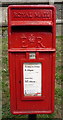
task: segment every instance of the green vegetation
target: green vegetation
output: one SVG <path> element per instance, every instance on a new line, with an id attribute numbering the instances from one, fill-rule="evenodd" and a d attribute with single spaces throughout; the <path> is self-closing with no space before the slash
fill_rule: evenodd
<path id="1" fill-rule="evenodd" d="M 4 35 L 3 36 L 2 41 L 2 90 L 3 98 L 2 105 L 3 103 L 2 112 L 2 117 L 5 118 L 26 118 L 29 116 L 27 115 L 12 115 L 10 112 L 10 101 L 9 103 L 10 99 L 9 86 L 9 80 L 8 65 L 8 51 L 7 53 L 8 45 L 8 39 L 7 35 Z M 56 76 L 55 91 L 55 112 L 53 114 L 47 115 L 49 114 L 45 115 L 39 115 L 41 114 L 37 115 L 37 118 L 61 118 L 61 98 L 63 90 L 62 92 L 61 88 L 61 83 L 63 76 L 62 74 L 61 76 L 61 67 L 62 69 L 61 64 L 61 38 L 63 38 L 63 37 L 59 36 L 57 36 L 56 45 Z M 7 28 L 3 28 L 3 35 L 4 34 L 4 33 L 6 29 Z"/>

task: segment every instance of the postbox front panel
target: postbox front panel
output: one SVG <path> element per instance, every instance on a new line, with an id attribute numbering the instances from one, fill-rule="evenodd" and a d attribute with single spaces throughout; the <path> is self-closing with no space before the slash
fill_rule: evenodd
<path id="1" fill-rule="evenodd" d="M 55 16 L 54 11 L 55 13 L 55 8 L 52 6 L 32 6 L 28 5 L 30 6 L 10 6 L 8 9 L 9 16 L 8 29 L 9 43 L 8 41 L 9 62 L 10 80 L 10 100 L 11 112 L 14 114 L 42 114 L 47 113 L 45 114 L 52 113 L 54 110 L 54 90 L 55 72 Z"/>
<path id="2" fill-rule="evenodd" d="M 19 27 L 16 26 L 14 27 L 12 27 L 13 32 L 12 30 L 11 42 L 11 46 L 14 48 L 52 48 L 53 47 L 52 38 L 52 27 L 50 26 L 44 26 L 46 27 L 42 26 L 35 26 L 37 27 L 33 26 L 17 26 Z"/>

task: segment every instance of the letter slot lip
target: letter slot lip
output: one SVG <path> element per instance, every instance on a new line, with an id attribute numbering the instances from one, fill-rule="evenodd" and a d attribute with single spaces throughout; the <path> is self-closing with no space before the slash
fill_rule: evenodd
<path id="1" fill-rule="evenodd" d="M 34 22 L 30 21 L 12 21 L 11 24 L 11 26 L 53 26 L 53 22 L 51 21 L 32 21 Z"/>

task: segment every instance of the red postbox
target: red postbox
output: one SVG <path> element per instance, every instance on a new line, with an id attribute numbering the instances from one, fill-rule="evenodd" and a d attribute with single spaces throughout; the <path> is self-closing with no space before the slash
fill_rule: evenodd
<path id="1" fill-rule="evenodd" d="M 50 5 L 26 5 L 14 5 L 8 7 L 8 45 L 9 61 L 10 81 L 10 102 L 11 112 L 14 114 L 45 114 L 52 113 L 54 110 L 54 89 L 55 83 L 54 85 L 55 79 L 55 58 L 56 44 L 55 46 L 56 40 L 55 41 L 56 31 L 56 25 L 55 20 L 56 22 L 55 11 L 56 11 L 54 6 Z"/>

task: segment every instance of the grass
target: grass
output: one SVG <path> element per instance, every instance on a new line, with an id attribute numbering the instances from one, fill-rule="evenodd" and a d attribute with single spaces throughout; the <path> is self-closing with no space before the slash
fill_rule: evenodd
<path id="1" fill-rule="evenodd" d="M 2 105 L 3 103 L 2 112 L 2 117 L 5 118 L 26 118 L 29 116 L 27 115 L 12 115 L 10 112 L 10 101 L 9 103 L 10 99 L 9 86 L 9 80 L 8 65 L 8 54 L 7 56 L 8 52 L 7 53 L 8 45 L 8 41 L 7 37 L 8 38 L 6 34 L 4 37 L 3 35 L 2 43 L 2 90 L 3 98 Z M 61 75 L 61 38 L 63 38 L 63 37 L 59 36 L 57 36 L 56 45 L 56 78 L 55 93 L 55 111 L 54 113 L 49 115 L 48 114 L 44 115 L 46 114 L 40 115 L 41 114 L 37 115 L 37 118 L 60 118 L 61 116 L 61 98 L 63 90 L 62 92 L 61 87 L 61 81 L 63 77 L 63 75 Z M 3 28 L 3 33 L 4 35 L 4 33 L 6 29 L 7 28 Z"/>

